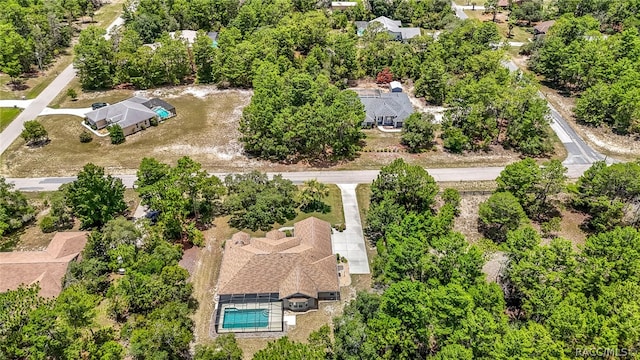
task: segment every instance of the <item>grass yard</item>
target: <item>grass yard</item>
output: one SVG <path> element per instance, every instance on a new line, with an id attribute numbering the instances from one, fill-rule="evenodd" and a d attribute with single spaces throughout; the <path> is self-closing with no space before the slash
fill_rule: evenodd
<path id="1" fill-rule="evenodd" d="M 198 302 L 199 306 L 194 316 L 195 326 L 195 340 L 197 344 L 206 344 L 212 341 L 209 334 L 211 321 L 214 308 L 214 294 L 217 283 L 222 257 L 222 247 L 225 241 L 231 237 L 236 231 L 228 225 L 228 217 L 214 219 L 214 226 L 203 232 L 207 243 L 201 250 L 194 273 L 191 280 L 194 287 L 194 296 Z"/>
<path id="2" fill-rule="evenodd" d="M 0 131 L 2 131 L 18 116 L 22 109 L 18 108 L 0 108 Z"/>
<path id="3" fill-rule="evenodd" d="M 497 14 L 496 19 L 496 24 L 503 39 L 513 42 L 528 42 L 533 36 L 532 32 L 527 31 L 528 27 L 516 26 L 512 29 L 512 37 L 508 38 L 507 37 L 509 31 L 508 28 L 507 17 L 508 11 L 502 11 Z M 492 20 L 494 14 L 488 13 L 485 14 L 483 10 L 465 10 L 465 13 L 472 19 L 477 19 L 484 22 Z"/>
<path id="4" fill-rule="evenodd" d="M 237 125 L 241 110 L 249 101 L 249 92 L 229 91 L 211 94 L 205 98 L 200 98 L 190 94 L 165 94 L 161 96 L 176 107 L 179 116 L 169 119 L 157 127 L 152 127 L 128 137 L 125 143 L 118 145 L 111 145 L 109 137 L 96 137 L 89 143 L 80 143 L 79 134 L 84 130 L 79 117 L 62 115 L 40 117 L 39 119 L 48 131 L 51 142 L 45 146 L 37 148 L 26 147 L 23 139 L 17 139 L 0 158 L 3 173 L 12 176 L 36 176 L 40 175 L 55 176 L 75 175 L 88 161 L 104 167 L 111 173 L 134 173 L 143 157 L 154 157 L 160 161 L 173 164 L 181 157 L 188 156 L 201 163 L 205 168 L 229 171 L 244 171 L 255 168 L 259 162 L 248 159 L 242 154 L 242 148 L 237 139 L 239 135 Z M 106 96 L 91 95 L 104 101 L 115 102 L 130 96 L 132 92 L 120 91 L 112 91 Z M 80 108 L 93 99 L 81 99 L 77 103 Z"/>
<path id="5" fill-rule="evenodd" d="M 356 188 L 356 193 L 358 206 L 360 214 L 361 221 L 363 228 L 366 226 L 366 214 L 369 208 L 370 201 L 371 195 L 371 184 L 359 184 Z"/>
<path id="6" fill-rule="evenodd" d="M 329 191 L 329 195 L 322 201 L 328 205 L 330 210 L 326 213 L 314 212 L 307 213 L 299 212 L 297 216 L 292 220 L 287 222 L 282 226 L 293 226 L 295 223 L 310 217 L 315 217 L 328 222 L 332 225 L 341 224 L 345 223 L 341 192 L 337 185 L 327 184 Z"/>

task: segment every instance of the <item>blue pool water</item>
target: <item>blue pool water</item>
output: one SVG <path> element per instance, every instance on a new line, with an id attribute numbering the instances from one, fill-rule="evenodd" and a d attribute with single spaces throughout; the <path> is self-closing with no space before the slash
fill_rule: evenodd
<path id="1" fill-rule="evenodd" d="M 170 115 L 169 111 L 161 107 L 154 110 L 161 118 L 162 119 L 167 119 Z"/>
<path id="2" fill-rule="evenodd" d="M 269 316 L 268 310 L 264 309 L 245 309 L 227 308 L 224 310 L 223 329 L 253 328 L 263 328 L 268 326 Z"/>

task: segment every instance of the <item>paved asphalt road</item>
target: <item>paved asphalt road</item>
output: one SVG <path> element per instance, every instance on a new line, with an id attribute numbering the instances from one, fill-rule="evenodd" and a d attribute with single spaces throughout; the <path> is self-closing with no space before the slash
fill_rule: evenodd
<path id="1" fill-rule="evenodd" d="M 550 125 L 567 150 L 568 156 L 563 162 L 564 165 L 589 164 L 601 160 L 608 160 L 612 163 L 612 159 L 608 159 L 602 154 L 590 147 L 575 131 L 560 114 L 553 107 L 549 102 L 547 102 L 550 112 Z M 511 60 L 503 61 L 503 66 L 514 72 L 520 70 L 516 64 Z M 542 92 L 537 92 L 541 98 L 546 99 Z"/>
<path id="2" fill-rule="evenodd" d="M 321 182 L 329 184 L 352 184 L 369 183 L 373 181 L 379 172 L 378 170 L 360 170 L 346 171 L 311 171 L 282 173 L 283 177 L 292 181 L 297 184 L 301 184 L 304 180 L 316 179 Z M 504 168 L 500 167 L 482 167 L 478 168 L 445 168 L 427 169 L 436 181 L 443 182 L 468 181 L 487 181 L 494 180 Z M 15 184 L 16 188 L 22 191 L 55 191 L 63 184 L 74 181 L 76 177 L 48 177 L 46 178 L 6 178 L 9 183 Z M 577 178 L 591 165 L 587 164 L 566 165 L 569 178 Z M 119 175 L 125 186 L 132 188 L 136 178 L 136 175 Z M 223 179 L 226 173 L 212 173 Z M 270 177 L 276 173 L 269 173 Z"/>
<path id="3" fill-rule="evenodd" d="M 4 152 L 20 135 L 23 129 L 23 124 L 27 121 L 35 119 L 58 94 L 64 88 L 72 81 L 75 75 L 75 70 L 71 64 L 54 79 L 52 83 L 43 90 L 9 125 L 5 130 L 0 133 L 0 154 Z"/>
<path id="4" fill-rule="evenodd" d="M 5 130 L 0 133 L 0 155 L 19 137 L 23 129 L 24 122 L 34 119 L 42 113 L 50 102 L 72 81 L 75 76 L 75 70 L 72 65 L 69 65 L 32 101 L 28 105 L 9 125 Z M 107 29 L 107 39 L 109 36 L 108 34 L 111 29 L 124 23 L 123 18 L 117 18 Z"/>
<path id="5" fill-rule="evenodd" d="M 567 123 L 558 112 L 550 106 L 552 119 L 551 126 L 558 135 L 570 154 L 564 163 L 567 167 L 569 177 L 576 178 L 595 161 L 605 159 L 603 155 L 589 147 Z M 7 129 L 0 134 L 0 154 L 19 136 L 24 121 L 32 119 L 44 110 L 47 105 L 71 80 L 75 72 L 71 66 L 66 69 L 33 101 Z M 324 183 L 341 184 L 369 183 L 374 179 L 378 172 L 377 170 L 366 170 L 362 171 L 311 171 L 282 174 L 287 178 L 297 183 L 314 178 Z M 499 167 L 479 168 L 430 169 L 430 174 L 438 181 L 472 181 L 491 180 L 495 179 L 503 168 Z M 61 184 L 72 181 L 73 177 L 53 178 L 7 179 L 23 191 L 45 191 L 57 189 Z M 125 186 L 132 187 L 135 180 L 135 175 L 121 175 Z M 452 3 L 458 17 L 467 18 L 463 8 Z M 518 67 L 511 61 L 505 61 L 504 65 L 512 71 L 517 71 Z M 108 27 L 110 29 L 123 23 L 122 18 L 118 18 Z"/>

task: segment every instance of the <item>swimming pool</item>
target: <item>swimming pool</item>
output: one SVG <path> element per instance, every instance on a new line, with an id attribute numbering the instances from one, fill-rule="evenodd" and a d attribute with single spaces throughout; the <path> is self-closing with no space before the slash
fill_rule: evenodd
<path id="1" fill-rule="evenodd" d="M 268 326 L 269 320 L 269 310 L 265 309 L 248 309 L 224 308 L 223 329 L 253 328 L 264 328 Z"/>
<path id="2" fill-rule="evenodd" d="M 154 111 L 155 112 L 159 115 L 161 119 L 165 119 L 169 118 L 171 114 L 170 113 L 169 111 L 161 107 L 157 107 L 159 108 L 155 108 Z"/>

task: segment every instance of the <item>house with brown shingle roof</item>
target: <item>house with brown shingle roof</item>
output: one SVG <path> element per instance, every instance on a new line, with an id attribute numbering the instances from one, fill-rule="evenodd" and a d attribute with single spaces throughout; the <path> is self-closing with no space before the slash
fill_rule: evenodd
<path id="1" fill-rule="evenodd" d="M 549 30 L 555 23 L 555 20 L 551 20 L 547 21 L 544 21 L 539 23 L 535 26 L 534 27 L 534 35 L 538 36 L 541 35 L 545 35 Z"/>
<path id="2" fill-rule="evenodd" d="M 40 290 L 39 294 L 44 297 L 55 297 L 61 292 L 63 278 L 71 261 L 78 259 L 87 242 L 87 232 L 58 232 L 44 251 L 28 251 L 0 252 L 0 292 L 17 289 L 20 285 L 30 285 L 39 282 Z"/>
<path id="3" fill-rule="evenodd" d="M 326 222 L 312 217 L 294 224 L 293 236 L 288 236 L 283 232 L 275 230 L 268 232 L 263 238 L 251 238 L 248 233 L 240 232 L 235 234 L 225 245 L 218 283 L 217 292 L 221 303 L 245 302 L 247 299 L 265 299 L 270 302 L 281 301 L 284 309 L 295 311 L 304 311 L 318 308 L 318 300 L 339 300 L 340 296 L 336 255 L 332 253 L 331 234 L 331 225 Z"/>

